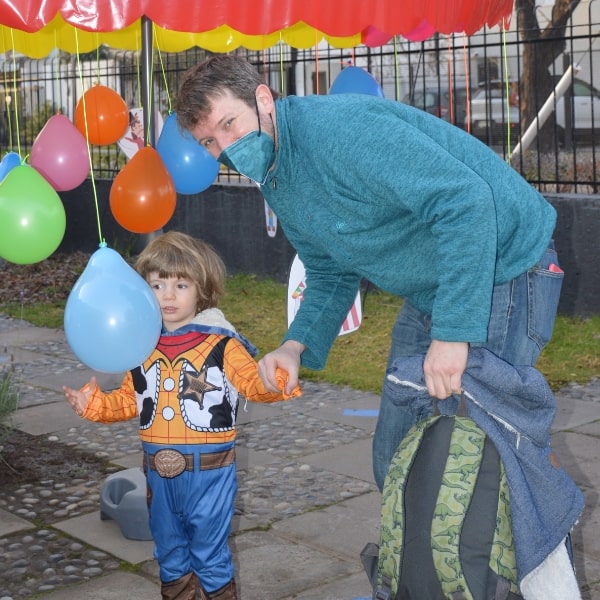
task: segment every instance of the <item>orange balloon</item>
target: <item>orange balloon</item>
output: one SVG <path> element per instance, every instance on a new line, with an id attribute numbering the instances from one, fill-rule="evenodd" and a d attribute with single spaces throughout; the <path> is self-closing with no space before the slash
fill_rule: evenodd
<path id="1" fill-rule="evenodd" d="M 77 128 L 90 143 L 98 145 L 108 145 L 116 142 L 123 137 L 129 125 L 129 115 L 127 106 L 122 97 L 113 90 L 105 86 L 98 84 L 86 91 L 77 103 L 74 118 L 74 123 Z"/>
<path id="2" fill-rule="evenodd" d="M 150 146 L 146 146 L 135 153 L 114 179 L 110 192 L 109 200 L 112 213 L 117 222 L 124 228 L 135 233 L 149 233 L 159 230 L 167 223 L 174 213 L 176 204 L 176 191 L 174 183 L 158 152 Z"/>

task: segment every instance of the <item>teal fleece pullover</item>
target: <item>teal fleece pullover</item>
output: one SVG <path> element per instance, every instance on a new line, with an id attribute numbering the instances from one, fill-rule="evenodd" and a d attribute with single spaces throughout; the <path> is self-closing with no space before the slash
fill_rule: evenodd
<path id="1" fill-rule="evenodd" d="M 364 95 L 340 94 L 328 96 L 290 97 L 276 101 L 277 149 L 274 166 L 261 190 L 306 268 L 306 287 L 303 302 L 284 339 L 292 339 L 306 345 L 301 364 L 313 369 L 321 369 L 363 277 L 383 290 L 405 298 L 416 307 L 432 316 L 431 338 L 446 341 L 485 342 L 493 285 L 511 280 L 536 264 L 545 252 L 555 227 L 556 210 L 511 167 L 473 136 L 425 112 L 394 101 Z"/>

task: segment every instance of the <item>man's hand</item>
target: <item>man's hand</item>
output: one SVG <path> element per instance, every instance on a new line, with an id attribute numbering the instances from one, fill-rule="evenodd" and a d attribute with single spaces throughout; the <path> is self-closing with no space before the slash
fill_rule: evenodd
<path id="1" fill-rule="evenodd" d="M 303 344 L 292 340 L 288 340 L 282 344 L 279 348 L 264 356 L 258 363 L 259 374 L 266 388 L 273 392 L 277 392 L 281 391 L 277 384 L 276 371 L 278 367 L 282 369 L 287 373 L 288 377 L 285 389 L 285 394 L 291 394 L 294 389 L 298 384 L 298 377 L 300 366 L 300 358 L 302 353 L 305 348 Z"/>
<path id="2" fill-rule="evenodd" d="M 462 390 L 462 375 L 466 368 L 467 364 L 469 344 L 464 342 L 449 342 L 433 340 L 426 355 L 424 363 L 424 376 L 429 395 L 442 400 L 453 394 L 460 394 Z"/>

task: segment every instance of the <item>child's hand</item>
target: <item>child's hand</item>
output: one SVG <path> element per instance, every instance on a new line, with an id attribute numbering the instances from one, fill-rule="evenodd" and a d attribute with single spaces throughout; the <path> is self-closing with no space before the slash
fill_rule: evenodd
<path id="1" fill-rule="evenodd" d="M 91 397 L 93 391 L 96 386 L 96 379 L 93 375 L 87 384 L 80 390 L 75 390 L 66 386 L 62 386 L 67 400 L 77 415 L 82 416 Z"/>
<path id="2" fill-rule="evenodd" d="M 299 384 L 295 386 L 290 393 L 286 393 L 286 387 L 288 380 L 288 375 L 286 371 L 279 367 L 276 370 L 276 379 L 279 389 L 282 393 L 284 400 L 288 400 L 294 397 L 297 397 L 303 395 Z"/>

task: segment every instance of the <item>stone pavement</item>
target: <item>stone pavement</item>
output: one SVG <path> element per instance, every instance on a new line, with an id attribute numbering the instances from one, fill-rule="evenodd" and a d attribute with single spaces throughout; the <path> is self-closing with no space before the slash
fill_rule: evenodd
<path id="1" fill-rule="evenodd" d="M 379 400 L 376 395 L 334 386 L 306 383 L 303 397 L 271 405 L 250 404 L 240 414 L 237 448 L 239 487 L 231 544 L 235 560 L 241 600 L 368 600 L 372 594 L 358 555 L 366 542 L 378 540 L 379 496 L 371 473 L 371 443 Z M 67 482 L 49 480 L 15 490 L 0 490 L 0 600 L 16 600 L 39 597 L 49 600 L 108 600 L 160 598 L 158 574 L 151 541 L 126 540 L 115 521 L 99 518 L 99 494 L 104 480 L 77 478 Z M 17 428 L 56 444 L 79 448 L 109 460 L 115 470 L 138 467 L 142 462 L 135 422 L 101 425 L 78 419 L 63 398 L 61 385 L 80 386 L 93 374 L 72 355 L 61 330 L 42 329 L 0 316 L 0 356 L 13 355 L 21 390 L 21 404 L 15 418 Z M 600 461 L 600 378 L 584 386 L 571 384 L 556 394 L 558 409 L 553 432 L 553 447 L 570 474 L 585 493 L 587 506 L 574 535 L 578 576 L 585 600 L 600 600 Z M 117 387 L 121 377 L 107 374 L 97 376 L 103 389 Z"/>

